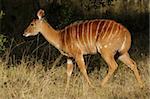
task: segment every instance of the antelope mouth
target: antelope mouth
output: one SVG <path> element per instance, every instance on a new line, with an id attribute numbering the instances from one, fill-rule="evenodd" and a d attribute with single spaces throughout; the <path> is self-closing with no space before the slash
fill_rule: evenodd
<path id="1" fill-rule="evenodd" d="M 26 37 L 30 36 L 30 33 L 25 33 L 22 35 Z"/>
<path id="2" fill-rule="evenodd" d="M 26 32 L 22 35 L 26 37 L 33 36 L 37 35 L 39 33 L 28 33 Z"/>

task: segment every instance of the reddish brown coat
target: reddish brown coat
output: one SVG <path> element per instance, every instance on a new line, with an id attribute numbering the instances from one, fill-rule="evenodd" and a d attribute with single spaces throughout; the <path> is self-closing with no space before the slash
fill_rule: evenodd
<path id="1" fill-rule="evenodd" d="M 83 21 L 76 22 L 72 24 L 71 24 L 60 31 L 62 43 L 62 50 L 69 55 L 71 55 L 72 57 L 73 51 L 72 53 L 73 49 L 77 49 L 81 51 L 83 54 L 87 54 L 96 53 L 98 49 L 100 52 L 100 50 L 105 47 L 109 47 L 112 51 L 118 51 L 123 53 L 123 50 L 128 50 L 130 46 L 131 42 L 131 39 L 130 34 L 127 29 L 120 24 L 112 20 L 100 19 L 102 20 L 95 19 L 97 20 Z M 128 44 L 127 42 L 126 44 L 125 38 L 129 40 Z M 124 47 L 123 42 L 125 45 L 129 47 L 124 48 L 123 45 Z"/>

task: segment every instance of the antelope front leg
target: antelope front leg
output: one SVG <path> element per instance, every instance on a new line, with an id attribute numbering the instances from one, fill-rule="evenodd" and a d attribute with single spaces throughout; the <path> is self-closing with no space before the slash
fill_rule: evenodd
<path id="1" fill-rule="evenodd" d="M 87 81 L 89 85 L 93 88 L 94 88 L 90 81 L 88 76 L 87 73 L 85 64 L 84 60 L 83 55 L 78 55 L 78 57 L 77 55 L 75 59 L 78 65 L 78 66 L 84 77 Z"/>
<path id="2" fill-rule="evenodd" d="M 73 69 L 73 63 L 71 59 L 67 59 L 67 82 L 65 90 L 65 94 L 66 93 L 69 86 L 70 79 Z"/>

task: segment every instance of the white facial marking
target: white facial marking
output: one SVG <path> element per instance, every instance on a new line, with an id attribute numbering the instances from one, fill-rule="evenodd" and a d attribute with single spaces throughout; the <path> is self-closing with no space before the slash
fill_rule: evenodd
<path id="1" fill-rule="evenodd" d="M 38 34 L 38 32 L 34 32 L 36 33 L 26 33 L 22 35 L 26 37 L 33 36 L 34 36 Z"/>
<path id="2" fill-rule="evenodd" d="M 23 36 L 27 37 L 30 36 L 31 33 L 27 33 L 23 34 Z"/>
<path id="3" fill-rule="evenodd" d="M 39 32 L 35 32 L 34 35 L 37 35 L 38 33 Z"/>

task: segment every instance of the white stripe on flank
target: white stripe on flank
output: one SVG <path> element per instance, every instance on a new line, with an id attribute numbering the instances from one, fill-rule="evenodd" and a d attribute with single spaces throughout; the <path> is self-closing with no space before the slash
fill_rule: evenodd
<path id="1" fill-rule="evenodd" d="M 108 40 L 110 40 L 111 35 L 112 36 L 114 29 L 116 23 L 113 23 L 113 25 L 111 31 L 108 36 L 107 39 Z"/>
<path id="2" fill-rule="evenodd" d="M 77 41 L 80 49 L 82 48 L 82 44 L 80 40 L 79 33 L 79 25 L 83 23 L 78 23 L 77 28 L 77 34 L 76 32 L 77 37 Z"/>
<path id="3" fill-rule="evenodd" d="M 87 41 L 86 45 L 88 49 L 89 52 L 90 45 L 88 44 L 90 44 L 89 37 L 90 36 L 89 33 L 90 32 L 89 29 L 90 28 L 89 25 L 90 21 L 91 22 L 90 20 L 87 24 L 87 36 L 86 37 Z"/>
<path id="4" fill-rule="evenodd" d="M 106 25 L 107 21 L 104 21 L 104 23 L 100 32 L 100 34 L 98 38 L 99 39 L 103 38 L 101 37 L 104 31 L 105 30 L 103 30 Z"/>
<path id="5" fill-rule="evenodd" d="M 124 46 L 125 48 L 126 38 L 126 34 L 124 40 L 124 41 L 120 49 L 120 51 L 123 50 Z"/>
<path id="6" fill-rule="evenodd" d="M 68 50 L 67 45 L 67 41 L 66 43 L 67 39 L 66 41 L 67 30 L 67 26 L 65 29 L 64 37 L 64 41 L 66 52 Z"/>
<path id="7" fill-rule="evenodd" d="M 119 31 L 117 35 L 119 35 L 122 31 L 122 29 L 119 23 Z"/>
<path id="8" fill-rule="evenodd" d="M 93 35 L 92 31 L 93 29 L 92 28 L 94 21 L 92 21 L 92 23 L 90 25 L 90 38 L 89 36 L 90 41 L 90 48 L 93 49 L 91 47 L 93 47 L 93 42 L 94 44 L 92 33 Z"/>
<path id="9" fill-rule="evenodd" d="M 74 35 L 75 31 L 73 24 L 71 24 L 70 27 L 71 31 L 69 32 L 72 32 L 68 34 L 70 34 L 70 39 L 71 39 L 70 43 L 74 42 L 74 37 L 71 37 Z M 71 47 L 72 47 L 72 46 L 71 45 Z"/>
<path id="10" fill-rule="evenodd" d="M 113 21 L 109 21 L 109 23 L 107 27 L 103 36 L 102 39 L 105 38 L 105 37 L 107 34 L 109 28 L 112 22 Z"/>
<path id="11" fill-rule="evenodd" d="M 116 36 L 120 29 L 119 28 L 117 23 L 116 26 L 117 24 L 116 28 L 117 26 L 116 30 L 117 29 L 115 32 L 110 38 L 111 39 Z"/>
<path id="12" fill-rule="evenodd" d="M 97 39 L 99 27 L 102 21 L 99 21 L 99 22 L 97 26 L 96 30 L 95 41 Z"/>
<path id="13" fill-rule="evenodd" d="M 84 30 L 85 26 L 85 22 L 86 23 L 89 21 L 85 21 L 82 25 L 82 41 L 83 39 L 84 48 L 87 49 L 86 42 L 85 43 L 85 38 L 84 34 L 86 34 Z"/>

